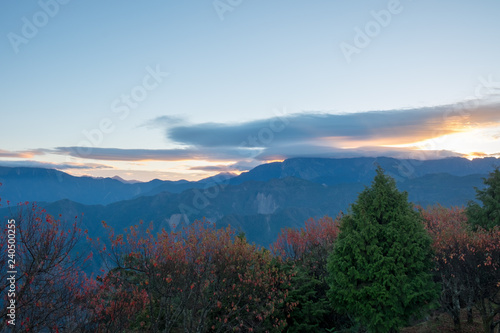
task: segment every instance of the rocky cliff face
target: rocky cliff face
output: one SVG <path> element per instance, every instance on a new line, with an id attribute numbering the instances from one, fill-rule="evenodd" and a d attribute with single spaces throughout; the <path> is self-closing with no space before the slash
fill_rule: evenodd
<path id="1" fill-rule="evenodd" d="M 273 198 L 273 195 L 271 194 L 258 193 L 256 199 L 257 209 L 257 213 L 260 214 L 267 215 L 272 214 L 277 211 L 279 207 L 278 205 Z"/>

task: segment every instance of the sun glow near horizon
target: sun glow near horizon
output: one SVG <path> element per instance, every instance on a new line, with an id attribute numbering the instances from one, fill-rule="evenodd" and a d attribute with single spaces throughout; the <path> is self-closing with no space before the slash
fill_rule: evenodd
<path id="1" fill-rule="evenodd" d="M 440 150 L 445 150 L 457 153 L 469 158 L 491 156 L 496 156 L 500 155 L 500 125 L 472 129 L 455 133 L 443 135 L 409 144 L 389 145 L 384 145 L 385 147 L 396 148 L 408 148 L 419 151 Z"/>
<path id="2" fill-rule="evenodd" d="M 439 135 L 423 140 L 419 140 L 422 136 L 417 134 L 412 141 L 411 136 L 405 135 L 401 138 L 395 137 L 386 139 L 382 138 L 368 139 L 355 139 L 347 137 L 328 137 L 318 138 L 315 142 L 318 146 L 341 152 L 359 151 L 384 156 L 384 147 L 388 157 L 425 159 L 442 158 L 447 156 L 435 153 L 443 150 L 449 152 L 448 156 L 456 155 L 470 159 L 495 156 L 500 158 L 500 124 L 495 123 L 491 125 L 473 128 L 470 124 L 466 127 L 458 123 L 456 127 L 447 127 L 447 131 L 441 131 L 449 134 Z M 196 181 L 204 178 L 211 177 L 223 172 L 227 172 L 238 175 L 258 165 L 275 162 L 283 162 L 285 158 L 280 157 L 279 154 L 270 155 L 265 159 L 259 161 L 255 160 L 246 164 L 242 160 L 190 159 L 174 161 L 144 160 L 130 161 L 106 159 L 102 160 L 97 160 L 49 154 L 38 156 L 38 162 L 47 164 L 39 167 L 54 168 L 74 176 L 107 177 L 119 176 L 125 180 L 149 181 L 156 179 L 177 181 L 181 180 Z M 398 139 L 404 143 L 397 144 Z M 57 165 L 65 165 L 65 167 L 57 167 Z M 391 154 L 391 148 L 395 150 Z M 402 153 L 393 153 L 398 151 Z"/>

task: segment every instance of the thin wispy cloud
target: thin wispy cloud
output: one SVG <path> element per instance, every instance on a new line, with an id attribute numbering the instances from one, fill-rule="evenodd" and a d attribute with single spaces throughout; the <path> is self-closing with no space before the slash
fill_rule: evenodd
<path id="1" fill-rule="evenodd" d="M 248 162 L 236 163 L 228 165 L 216 165 L 198 166 L 194 166 L 189 169 L 191 170 L 205 171 L 214 172 L 237 172 L 250 170 L 260 164 L 260 162 L 256 161 L 252 161 L 254 162 Z"/>
<path id="2" fill-rule="evenodd" d="M 187 123 L 187 121 L 185 117 L 180 115 L 177 116 L 173 115 L 163 115 L 165 116 L 160 116 L 150 120 L 140 125 L 139 127 L 145 127 L 150 129 L 159 128 L 167 128 Z"/>
<path id="3" fill-rule="evenodd" d="M 67 155 L 78 158 L 99 160 L 118 161 L 173 161 L 196 160 L 223 160 L 231 161 L 237 156 L 241 156 L 237 149 L 201 149 L 197 148 L 177 149 L 128 149 L 95 147 L 91 148 L 87 147 L 59 147 L 45 152 L 49 153 L 61 155 Z"/>
<path id="4" fill-rule="evenodd" d="M 37 154 L 33 151 L 9 151 L 0 149 L 0 158 L 31 158 Z M 38 154 L 42 154 L 44 153 L 40 153 Z"/>
<path id="5" fill-rule="evenodd" d="M 79 163 L 60 163 L 44 162 L 29 160 L 17 160 L 15 161 L 0 161 L 0 166 L 9 167 L 19 167 L 40 168 L 55 169 L 62 170 L 79 169 L 83 170 L 90 169 L 111 169 L 112 167 L 106 165 L 93 163 L 87 163 L 83 164 Z"/>

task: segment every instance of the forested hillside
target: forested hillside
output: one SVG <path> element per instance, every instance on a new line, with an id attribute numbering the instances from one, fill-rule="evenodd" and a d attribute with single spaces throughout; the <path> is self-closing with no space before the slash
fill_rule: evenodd
<path id="1" fill-rule="evenodd" d="M 108 332 L 225 332 L 230 331 L 253 332 L 395 332 L 420 327 L 419 331 L 432 332 L 436 329 L 434 317 L 448 316 L 454 324 L 440 331 L 475 328 L 477 332 L 493 333 L 500 323 L 500 227 L 498 220 L 500 170 L 490 173 L 483 190 L 477 190 L 478 203 L 472 202 L 466 207 L 415 206 L 408 199 L 408 193 L 399 191 L 394 180 L 379 167 L 371 185 L 363 189 L 345 212 L 338 212 L 335 218 L 310 219 L 301 228 L 283 228 L 271 246 L 265 249 L 248 241 L 245 233 L 228 226 L 223 228 L 207 220 L 198 221 L 170 230 L 154 231 L 145 222 L 121 232 L 103 222 L 107 237 L 90 237 L 78 214 L 71 220 L 49 215 L 46 210 L 30 203 L 20 204 L 8 221 L 9 229 L 16 230 L 16 243 L 5 232 L 0 243 L 4 254 L 15 243 L 15 254 L 1 257 L 2 276 L 0 288 L 4 292 L 11 288 L 7 267 L 15 257 L 17 270 L 22 273 L 16 277 L 16 314 L 10 312 L 6 298 L 2 299 L 2 317 L 15 322 L 21 331 Z M 85 268 L 100 263 L 90 275 L 84 273 Z M 462 313 L 468 314 L 464 323 Z M 7 320 L 0 323 L 4 329 Z"/>

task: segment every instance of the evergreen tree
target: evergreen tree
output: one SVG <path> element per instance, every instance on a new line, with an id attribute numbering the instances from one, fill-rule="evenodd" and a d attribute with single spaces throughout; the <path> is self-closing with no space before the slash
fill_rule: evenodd
<path id="1" fill-rule="evenodd" d="M 356 203 L 352 205 L 350 213 L 341 220 L 340 233 L 328 263 L 330 292 L 329 296 L 336 310 L 347 314 L 361 324 L 367 327 L 370 332 L 396 332 L 407 323 L 410 318 L 417 315 L 430 306 L 437 297 L 437 288 L 432 279 L 431 271 L 433 267 L 431 244 L 431 239 L 425 230 L 420 216 L 407 200 L 407 192 L 398 192 L 394 180 L 384 174 L 379 166 L 373 183 L 360 194 Z"/>
<path id="2" fill-rule="evenodd" d="M 483 179 L 486 186 L 483 190 L 476 189 L 476 198 L 483 203 L 481 207 L 477 202 L 469 202 L 466 212 L 470 225 L 475 229 L 481 227 L 488 230 L 496 226 L 500 226 L 500 171 L 497 167 L 489 176 L 487 179 Z"/>
<path id="3" fill-rule="evenodd" d="M 296 268 L 295 274 L 292 280 L 292 287 L 287 298 L 288 303 L 296 304 L 296 306 L 287 318 L 288 325 L 287 330 L 288 333 L 304 332 L 313 332 L 317 333 L 322 332 L 336 331 L 350 327 L 352 324 L 347 317 L 336 313 L 333 308 L 326 295 L 328 287 L 326 283 L 309 273 L 304 266 L 300 266 Z"/>

